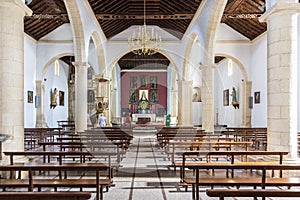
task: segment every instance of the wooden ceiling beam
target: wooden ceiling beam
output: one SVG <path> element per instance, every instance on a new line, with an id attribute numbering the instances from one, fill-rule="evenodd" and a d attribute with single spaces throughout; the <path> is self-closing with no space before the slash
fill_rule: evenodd
<path id="1" fill-rule="evenodd" d="M 67 12 L 66 14 L 34 14 L 30 16 L 25 16 L 25 19 L 30 19 L 45 20 L 54 19 L 52 20 L 58 19 L 65 23 L 69 23 L 69 20 Z"/>
<path id="2" fill-rule="evenodd" d="M 115 20 L 126 19 L 130 20 L 135 19 L 144 19 L 144 16 L 142 15 L 125 15 L 107 14 L 95 14 L 98 21 L 99 20 Z M 193 18 L 194 14 L 175 14 L 171 15 L 146 15 L 146 19 L 157 19 L 161 20 L 164 19 L 171 20 L 169 19 L 178 20 L 183 20 L 187 19 L 190 20 Z"/>
<path id="3" fill-rule="evenodd" d="M 263 14 L 261 13 L 224 13 L 223 16 L 224 19 L 221 20 L 224 20 L 228 18 L 237 19 L 251 19 L 258 18 Z"/>
<path id="4" fill-rule="evenodd" d="M 235 0 L 229 3 L 228 4 L 226 7 L 224 12 L 229 13 L 234 12 L 241 4 L 245 2 L 245 0 Z"/>

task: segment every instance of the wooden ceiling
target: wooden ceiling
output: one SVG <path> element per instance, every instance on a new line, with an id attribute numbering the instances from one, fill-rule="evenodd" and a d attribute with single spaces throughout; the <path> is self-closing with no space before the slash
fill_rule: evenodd
<path id="1" fill-rule="evenodd" d="M 133 53 L 128 53 L 121 58 L 118 63 L 122 70 L 127 70 L 131 69 L 138 70 L 143 70 L 147 69 L 156 70 L 167 70 L 168 66 L 169 66 L 170 62 L 165 56 L 159 53 L 157 53 L 153 55 L 137 55 Z"/>
<path id="2" fill-rule="evenodd" d="M 178 38 L 181 39 L 183 35 L 188 27 L 196 12 L 202 0 L 146 0 L 146 25 L 156 25 Z M 88 0 L 94 12 L 99 23 L 105 34 L 108 39 L 128 28 L 134 25 L 143 25 L 144 13 L 144 0 Z"/>
<path id="3" fill-rule="evenodd" d="M 202 1 L 203 0 L 146 0 L 146 25 L 155 25 L 165 30 L 179 39 L 182 38 Z M 131 26 L 143 24 L 144 0 L 88 0 L 91 7 L 105 35 L 109 39 Z M 264 11 L 263 7 L 265 4 L 265 0 L 228 0 L 221 22 L 226 24 L 250 40 L 253 40 L 266 31 L 267 27 L 265 23 L 259 23 L 258 18 Z M 60 26 L 65 23 L 69 23 L 66 7 L 63 0 L 32 0 L 28 7 L 33 10 L 33 15 L 24 18 L 24 26 L 25 32 L 36 40 L 40 39 Z M 123 57 L 119 62 L 122 69 L 126 69 L 130 66 L 139 66 L 139 64 L 132 64 L 132 62 L 136 62 L 137 58 L 130 54 Z M 155 56 L 142 58 L 142 63 L 148 62 L 156 65 L 153 59 L 157 59 L 162 65 L 166 64 L 165 58 L 158 54 Z"/>
<path id="4" fill-rule="evenodd" d="M 267 26 L 266 23 L 260 23 L 258 19 L 264 12 L 265 0 L 228 0 L 221 22 L 226 24 L 249 39 L 252 40 L 254 39 L 263 33 L 267 30 Z"/>
<path id="5" fill-rule="evenodd" d="M 32 0 L 28 7 L 33 11 L 33 15 L 31 16 L 25 17 L 24 22 L 24 27 L 25 33 L 26 33 L 35 39 L 38 40 L 54 30 L 65 23 L 69 23 L 69 21 L 66 8 L 64 3 L 63 0 Z"/>

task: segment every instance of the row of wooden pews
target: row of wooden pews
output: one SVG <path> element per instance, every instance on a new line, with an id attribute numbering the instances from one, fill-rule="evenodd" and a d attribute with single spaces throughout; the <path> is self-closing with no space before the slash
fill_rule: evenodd
<path id="1" fill-rule="evenodd" d="M 39 197 L 35 197 L 34 191 L 42 191 L 47 188 L 53 188 L 55 192 L 62 188 L 68 187 L 73 188 L 79 188 L 81 192 L 85 188 L 95 188 L 96 192 L 96 200 L 103 199 L 104 187 L 108 191 L 109 188 L 114 186 L 113 181 L 113 167 L 119 167 L 122 157 L 128 148 L 132 139 L 132 129 L 123 130 L 114 128 L 108 129 L 94 129 L 75 134 L 74 130 L 65 130 L 61 128 L 28 128 L 24 130 L 24 136 L 31 140 L 32 148 L 25 148 L 25 152 L 4 152 L 5 156 L 9 156 L 10 165 L 6 166 L 0 166 L 0 170 L 3 174 L 6 171 L 10 172 L 10 176 L 0 180 L 0 186 L 4 192 L 8 188 L 15 190 L 19 188 L 28 188 L 28 195 L 32 194 L 32 199 L 36 198 L 41 198 L 42 192 Z M 65 196 L 66 199 L 74 199 L 77 195 L 79 199 L 83 199 L 88 198 L 88 194 L 79 192 L 71 198 Z M 47 178 L 47 176 L 41 179 L 35 176 L 39 172 L 51 172 L 51 177 Z M 29 162 L 19 162 L 19 156 L 28 158 Z M 29 176 L 22 177 L 24 173 Z M 91 177 L 91 172 L 95 173 Z M 53 198 L 49 194 L 49 199 Z M 65 195 L 62 193 L 56 195 Z M 52 177 L 53 173 L 56 178 Z M 56 177 L 54 172 L 57 172 Z"/>
<path id="2" fill-rule="evenodd" d="M 267 128 L 254 128 L 236 127 L 226 127 L 226 131 L 222 131 L 222 134 L 226 135 L 226 137 L 231 137 L 235 138 L 235 141 L 248 141 L 253 142 L 253 148 L 255 148 L 257 150 L 266 150 L 267 146 Z"/>
<path id="3" fill-rule="evenodd" d="M 0 171 L 3 172 L 7 171 L 15 175 L 8 178 L 0 179 L 0 186 L 4 192 L 9 188 L 14 189 L 27 188 L 28 192 L 39 192 L 43 190 L 47 190 L 50 188 L 54 189 L 55 192 L 59 192 L 59 188 L 79 188 L 81 192 L 85 188 L 95 188 L 96 192 L 96 199 L 98 200 L 103 199 L 103 189 L 111 186 L 112 181 L 109 177 L 110 173 L 106 174 L 102 171 L 110 171 L 108 166 L 104 164 L 98 163 L 70 163 L 58 165 L 49 163 L 45 164 L 30 163 L 26 163 L 22 165 L 14 165 L 0 166 Z M 56 178 L 50 177 L 46 175 L 46 177 L 41 178 L 38 172 L 52 172 L 53 176 L 55 177 L 55 173 L 65 172 L 65 175 L 63 177 L 59 176 Z"/>
<path id="4" fill-rule="evenodd" d="M 247 151 L 252 144 L 252 142 L 246 141 L 234 141 L 234 137 L 227 137 L 223 136 L 219 133 L 213 133 L 189 127 L 182 128 L 180 127 L 174 127 L 170 128 L 164 128 L 157 132 L 157 138 L 161 148 L 163 148 L 170 159 L 175 170 L 177 166 L 176 160 L 182 160 L 182 153 L 186 151 L 196 150 L 207 151 L 230 151 L 238 149 L 243 149 L 241 150 Z"/>
<path id="5" fill-rule="evenodd" d="M 288 187 L 286 188 L 296 187 L 300 186 L 300 178 L 292 178 L 280 176 L 279 177 L 275 176 L 268 176 L 268 171 L 275 171 L 273 170 L 283 171 L 300 170 L 300 165 L 295 165 L 281 164 L 283 165 L 275 164 L 229 164 L 231 163 L 218 165 L 209 163 L 207 164 L 201 164 L 189 166 L 188 168 L 195 170 L 195 177 L 185 179 L 186 182 L 192 184 L 192 198 L 198 200 L 199 200 L 199 186 L 210 186 L 213 188 L 216 186 L 231 187 L 235 187 L 239 188 L 243 186 L 249 187 L 253 187 L 253 190 L 257 189 L 257 187 L 264 189 L 271 187 Z M 200 170 L 206 170 L 206 169 L 230 170 L 258 170 L 262 171 L 262 177 L 233 177 L 229 178 L 225 177 L 212 178 L 200 177 Z M 251 196 L 250 194 L 247 195 Z"/>
<path id="6" fill-rule="evenodd" d="M 296 177 L 284 177 L 285 172 L 296 171 L 300 169 L 300 165 L 293 165 L 283 164 L 283 159 L 289 152 L 285 152 L 267 151 L 267 128 L 237 128 L 229 127 L 224 131 L 218 132 L 221 134 L 212 133 L 208 133 L 190 128 L 182 131 L 179 129 L 170 129 L 161 131 L 157 137 L 162 149 L 163 147 L 167 154 L 171 154 L 172 162 L 171 166 L 180 169 L 180 181 L 179 186 L 183 186 L 187 190 L 188 186 L 192 186 L 192 198 L 199 200 L 199 186 L 210 186 L 212 190 L 207 190 L 207 196 L 218 197 L 222 200 L 226 197 L 261 197 L 264 199 L 266 197 L 300 197 L 300 191 L 294 190 L 281 191 L 280 189 L 274 191 L 273 187 L 281 187 L 285 186 L 289 188 L 296 186 L 300 186 L 300 178 Z M 212 189 L 216 186 L 229 187 L 236 187 L 240 190 L 231 190 L 225 189 L 219 190 Z M 260 174 L 243 177 L 245 170 L 250 174 L 254 171 L 260 171 Z M 254 187 L 251 191 L 239 188 L 244 186 L 249 187 Z M 260 160 L 265 157 L 272 157 L 271 161 Z M 218 176 L 215 176 L 215 170 L 218 170 Z M 219 175 L 224 171 L 224 177 Z M 213 173 L 208 173 L 209 169 Z"/>

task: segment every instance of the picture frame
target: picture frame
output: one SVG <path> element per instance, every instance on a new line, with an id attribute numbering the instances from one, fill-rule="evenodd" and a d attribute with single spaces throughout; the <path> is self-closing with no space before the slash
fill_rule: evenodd
<path id="1" fill-rule="evenodd" d="M 229 106 L 229 89 L 227 89 L 223 91 L 223 106 Z"/>
<path id="2" fill-rule="evenodd" d="M 92 90 L 88 90 L 88 103 L 94 103 L 95 99 L 95 92 Z"/>
<path id="3" fill-rule="evenodd" d="M 138 100 L 138 90 L 130 90 L 129 93 L 129 103 L 132 104 L 137 104 Z"/>
<path id="4" fill-rule="evenodd" d="M 59 91 L 59 106 L 64 106 L 64 91 Z"/>
<path id="5" fill-rule="evenodd" d="M 150 76 L 150 88 L 152 89 L 156 89 L 157 87 L 157 76 Z"/>
<path id="6" fill-rule="evenodd" d="M 27 94 L 27 102 L 29 103 L 33 103 L 33 91 L 28 91 Z"/>
<path id="7" fill-rule="evenodd" d="M 258 91 L 259 92 L 254 92 L 254 103 L 256 104 L 260 104 L 260 92 Z"/>
<path id="8" fill-rule="evenodd" d="M 136 76 L 131 76 L 130 79 L 130 88 L 135 89 L 138 87 L 137 78 Z"/>
<path id="9" fill-rule="evenodd" d="M 147 87 L 147 76 L 142 75 L 141 77 L 140 75 L 140 87 L 143 88 Z"/>
<path id="10" fill-rule="evenodd" d="M 150 103 L 153 104 L 157 104 L 158 102 L 158 90 L 150 90 Z"/>

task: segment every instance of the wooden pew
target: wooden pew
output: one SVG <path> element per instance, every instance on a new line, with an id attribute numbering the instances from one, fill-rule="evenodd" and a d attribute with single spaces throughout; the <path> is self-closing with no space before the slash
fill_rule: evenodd
<path id="1" fill-rule="evenodd" d="M 300 170 L 300 165 L 285 165 L 287 164 L 280 165 L 263 163 L 259 164 L 222 164 L 218 165 L 211 163 L 207 163 L 203 164 L 199 164 L 188 167 L 196 171 L 195 178 L 186 178 L 183 180 L 187 183 L 192 184 L 192 195 L 193 199 L 199 200 L 199 185 L 206 186 L 211 186 L 212 188 L 215 186 L 220 186 L 231 187 L 235 186 L 237 187 L 246 186 L 250 187 L 251 186 L 255 188 L 260 187 L 263 189 L 270 186 L 274 187 L 285 186 L 289 188 L 295 186 L 300 186 L 300 178 L 295 178 L 273 177 L 267 178 L 267 170 Z M 213 177 L 207 178 L 200 178 L 199 169 L 217 169 L 232 170 L 241 169 L 258 170 L 262 170 L 262 177 L 249 177 L 243 178 L 239 177 L 227 178 L 217 178 Z"/>
<path id="2" fill-rule="evenodd" d="M 61 121 L 57 121 L 58 125 L 58 127 L 62 128 L 64 130 L 75 130 L 75 121 L 65 120 L 59 120 Z"/>
<path id="3" fill-rule="evenodd" d="M 259 150 L 261 144 L 263 146 L 264 150 L 266 150 L 267 138 L 267 128 L 254 128 L 236 127 L 226 127 L 227 131 L 223 131 L 222 134 L 224 134 L 228 136 L 231 135 L 235 138 L 236 141 L 240 140 L 243 141 L 252 141 L 253 143 L 253 147 L 257 150 Z"/>
<path id="4" fill-rule="evenodd" d="M 56 191 L 58 187 L 84 188 L 96 188 L 96 200 L 103 199 L 103 187 L 107 188 L 113 186 L 112 179 L 108 178 L 109 174 L 106 174 L 104 178 L 100 178 L 100 171 L 110 171 L 109 166 L 99 163 L 71 163 L 59 165 L 36 165 L 35 163 L 31 163 L 26 165 L 18 165 L 0 166 L 0 171 L 10 171 L 19 172 L 19 171 L 28 173 L 28 178 L 23 179 L 20 175 L 18 179 L 0 179 L 0 186 L 4 192 L 7 187 L 14 188 L 21 187 L 28 188 L 28 192 L 33 192 L 34 188 L 38 188 L 38 191 L 41 191 L 41 188 L 48 187 L 46 188 L 53 187 Z M 66 173 L 64 178 L 56 179 L 51 178 L 47 179 L 47 178 L 43 179 L 37 178 L 33 175 L 35 171 L 67 171 L 65 172 L 73 171 L 85 173 L 86 171 L 95 172 L 94 178 L 89 178 L 79 179 L 69 178 Z"/>
<path id="5" fill-rule="evenodd" d="M 229 157 L 229 161 L 225 163 L 236 164 L 236 163 L 241 164 L 249 164 L 247 165 L 254 164 L 254 165 L 261 164 L 277 164 L 282 165 L 283 163 L 283 157 L 284 155 L 288 155 L 288 152 L 266 151 L 187 151 L 183 153 L 182 158 L 183 156 L 182 162 L 178 162 L 174 163 L 174 167 L 180 167 L 180 176 L 182 181 L 185 177 L 185 168 L 190 166 L 208 163 L 212 163 L 216 165 L 221 165 L 225 162 L 214 162 L 209 158 L 212 156 L 227 156 Z M 249 155 L 256 156 L 278 156 L 278 161 L 276 162 L 249 162 L 247 158 L 247 156 L 251 156 Z M 187 157 L 191 157 L 189 156 L 203 156 L 207 157 L 206 162 L 202 162 L 194 161 L 187 162 Z M 236 156 L 241 156 L 241 157 L 240 161 L 236 161 Z M 232 171 L 231 176 L 234 177 L 234 171 Z M 226 171 L 226 175 L 228 178 L 228 171 Z M 280 176 L 282 176 L 282 171 L 280 171 Z M 242 157 L 246 157 L 245 161 Z"/>
<path id="6" fill-rule="evenodd" d="M 54 141 L 54 137 L 55 135 L 59 135 L 60 137 L 62 130 L 62 128 L 24 128 L 24 147 L 31 150 L 36 148 L 36 144 L 38 144 L 38 142 L 43 142 L 47 140 Z"/>
<path id="7" fill-rule="evenodd" d="M 19 152 L 13 151 L 15 152 L 3 152 L 4 154 L 5 155 L 10 157 L 10 165 L 14 165 L 15 164 L 14 159 L 15 157 L 20 156 L 27 156 L 25 157 L 32 156 L 41 156 L 43 159 L 42 163 L 34 162 L 38 164 L 42 164 L 50 163 L 52 157 L 59 159 L 58 160 L 58 164 L 61 165 L 63 164 L 65 159 L 70 157 L 74 159 L 72 160 L 75 161 L 74 158 L 75 157 L 80 159 L 80 163 L 85 163 L 87 157 L 90 161 L 91 159 L 96 157 L 107 158 L 107 163 L 101 162 L 96 162 L 99 163 L 103 163 L 110 167 L 111 169 L 109 177 L 111 180 L 113 177 L 113 170 L 112 170 L 114 167 L 117 168 L 119 167 L 119 163 L 114 163 L 111 158 L 112 156 L 116 156 L 118 154 L 111 152 L 93 152 L 81 151 L 83 152 L 77 151 L 31 151 Z M 59 173 L 59 177 L 62 177 L 61 173 Z M 29 164 L 27 163 L 23 163 L 24 165 Z"/>
<path id="8" fill-rule="evenodd" d="M 47 147 L 50 147 L 50 150 L 53 150 L 53 148 L 58 147 L 59 149 L 54 151 L 74 151 L 78 150 L 78 151 L 82 152 L 86 151 L 91 153 L 93 156 L 97 155 L 99 156 L 104 155 L 109 151 L 106 151 L 107 148 L 109 148 L 117 151 L 114 152 L 110 151 L 111 152 L 107 154 L 110 155 L 116 155 L 117 159 L 117 163 L 120 163 L 123 153 L 125 153 L 123 150 L 123 142 L 120 142 L 122 141 L 112 143 L 110 142 L 99 142 L 95 141 L 91 142 L 81 142 L 83 141 L 78 142 L 74 142 L 70 141 L 72 142 L 38 142 L 40 143 L 38 144 L 42 146 L 42 150 L 45 151 L 47 150 Z M 105 150 L 101 150 L 99 150 L 100 148 Z M 119 150 L 122 149 L 122 151 Z"/>
<path id="9" fill-rule="evenodd" d="M 219 197 L 219 200 L 224 200 L 225 197 L 272 197 L 300 197 L 300 192 L 298 189 L 297 191 L 293 190 L 285 190 L 265 189 L 259 189 L 255 190 L 251 189 L 213 189 L 214 190 L 209 189 L 211 190 L 206 190 L 206 194 L 211 197 Z"/>
<path id="10" fill-rule="evenodd" d="M 243 147 L 244 149 L 242 150 L 247 151 L 248 151 L 249 146 L 252 145 L 252 142 L 214 142 L 210 141 L 206 142 L 204 141 L 202 142 L 171 142 L 169 146 L 167 147 L 166 152 L 169 155 L 171 155 L 172 163 L 176 162 L 175 161 L 175 155 L 184 151 L 191 150 L 201 150 L 208 151 L 206 150 L 212 151 L 213 149 L 218 150 L 221 148 L 225 148 L 227 152 L 228 151 L 231 151 L 233 146 L 238 147 Z"/>
<path id="11" fill-rule="evenodd" d="M 91 195 L 91 193 L 89 192 L 75 192 L 71 191 L 65 192 L 23 192 L 17 191 L 19 192 L 0 192 L 0 199 L 3 200 L 42 200 L 56 200 L 60 199 L 67 200 L 86 200 L 90 199 Z"/>

